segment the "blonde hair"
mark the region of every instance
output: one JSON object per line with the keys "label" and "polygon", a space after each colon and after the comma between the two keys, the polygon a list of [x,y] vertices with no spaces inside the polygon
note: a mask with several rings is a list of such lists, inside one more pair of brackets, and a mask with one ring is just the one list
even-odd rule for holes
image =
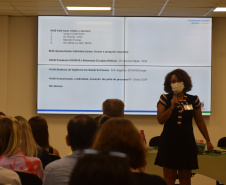
{"label": "blonde hair", "polygon": [[27,156],[36,157],[38,156],[38,151],[40,148],[36,142],[35,141],[32,132],[31,128],[28,122],[24,117],[20,116],[18,116],[14,117],[18,120],[19,128],[20,128],[21,138],[22,141],[20,147],[21,151]]}
{"label": "blonde hair", "polygon": [[3,118],[1,119],[0,120],[0,155],[9,157],[15,154],[16,154],[20,147],[20,141],[19,126],[17,120],[13,118]]}

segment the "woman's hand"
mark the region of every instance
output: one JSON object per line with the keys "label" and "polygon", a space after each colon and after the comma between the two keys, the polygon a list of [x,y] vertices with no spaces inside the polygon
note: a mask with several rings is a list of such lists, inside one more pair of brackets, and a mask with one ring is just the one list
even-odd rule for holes
{"label": "woman's hand", "polygon": [[171,101],[171,109],[175,109],[173,108],[175,107],[178,102],[179,104],[179,100],[178,97],[173,96],[172,100]]}
{"label": "woman's hand", "polygon": [[213,146],[211,142],[207,142],[207,149],[211,152],[212,152],[214,147]]}
{"label": "woman's hand", "polygon": [[207,142],[207,148],[211,153],[213,150],[213,146],[211,142],[210,141],[209,135],[206,127],[205,122],[202,116],[201,107],[198,107],[200,108],[194,110],[194,115],[195,121],[198,127],[198,128]]}
{"label": "woman's hand", "polygon": [[146,166],[140,168],[138,168],[138,172],[146,173],[147,171]]}

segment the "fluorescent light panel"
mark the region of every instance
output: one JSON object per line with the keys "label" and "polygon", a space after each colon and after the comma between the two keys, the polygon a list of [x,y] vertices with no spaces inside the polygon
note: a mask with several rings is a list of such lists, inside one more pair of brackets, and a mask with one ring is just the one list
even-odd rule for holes
{"label": "fluorescent light panel", "polygon": [[213,11],[216,12],[226,12],[226,7],[218,7]]}
{"label": "fluorescent light panel", "polygon": [[99,10],[110,11],[111,9],[111,7],[67,7],[68,10]]}

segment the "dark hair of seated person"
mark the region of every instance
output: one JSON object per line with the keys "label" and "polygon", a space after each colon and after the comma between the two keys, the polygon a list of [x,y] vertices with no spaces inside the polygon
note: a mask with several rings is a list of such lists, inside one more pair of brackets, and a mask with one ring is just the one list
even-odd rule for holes
{"label": "dark hair of seated person", "polygon": [[2,112],[0,112],[0,115],[2,115],[6,116],[6,114]]}
{"label": "dark hair of seated person", "polygon": [[68,122],[67,128],[68,136],[68,140],[73,151],[78,150],[86,149],[91,147],[96,134],[97,128],[97,124],[95,120],[91,117],[87,115],[78,115],[76,116]]}
{"label": "dark hair of seated person", "polygon": [[0,119],[4,118],[5,116],[6,118],[6,114],[2,112],[0,112]]}
{"label": "dark hair of seated person", "polygon": [[99,130],[102,125],[108,120],[111,118],[112,117],[110,117],[106,115],[101,115],[94,118],[96,120],[97,124],[97,130]]}
{"label": "dark hair of seated person", "polygon": [[73,171],[72,172],[70,180],[69,185],[135,185],[126,156],[126,154],[118,152],[112,152],[106,153],[100,152],[97,150],[91,149],[87,149],[83,151],[91,151],[91,153],[82,154],[78,160]]}

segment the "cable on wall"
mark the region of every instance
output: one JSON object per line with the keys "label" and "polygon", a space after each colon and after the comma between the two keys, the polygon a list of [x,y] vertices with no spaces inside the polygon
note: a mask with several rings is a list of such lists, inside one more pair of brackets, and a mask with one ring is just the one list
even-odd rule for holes
{"label": "cable on wall", "polygon": [[112,16],[115,16],[115,10],[114,12],[115,8],[115,0],[113,0],[112,3]]}
{"label": "cable on wall", "polygon": [[206,16],[216,8],[211,8],[207,13],[202,16]]}
{"label": "cable on wall", "polygon": [[60,3],[66,14],[69,15],[68,11],[67,10],[63,4],[61,0],[59,0]]}
{"label": "cable on wall", "polygon": [[166,0],[166,1],[159,13],[158,16],[160,16],[163,11],[169,0]]}

